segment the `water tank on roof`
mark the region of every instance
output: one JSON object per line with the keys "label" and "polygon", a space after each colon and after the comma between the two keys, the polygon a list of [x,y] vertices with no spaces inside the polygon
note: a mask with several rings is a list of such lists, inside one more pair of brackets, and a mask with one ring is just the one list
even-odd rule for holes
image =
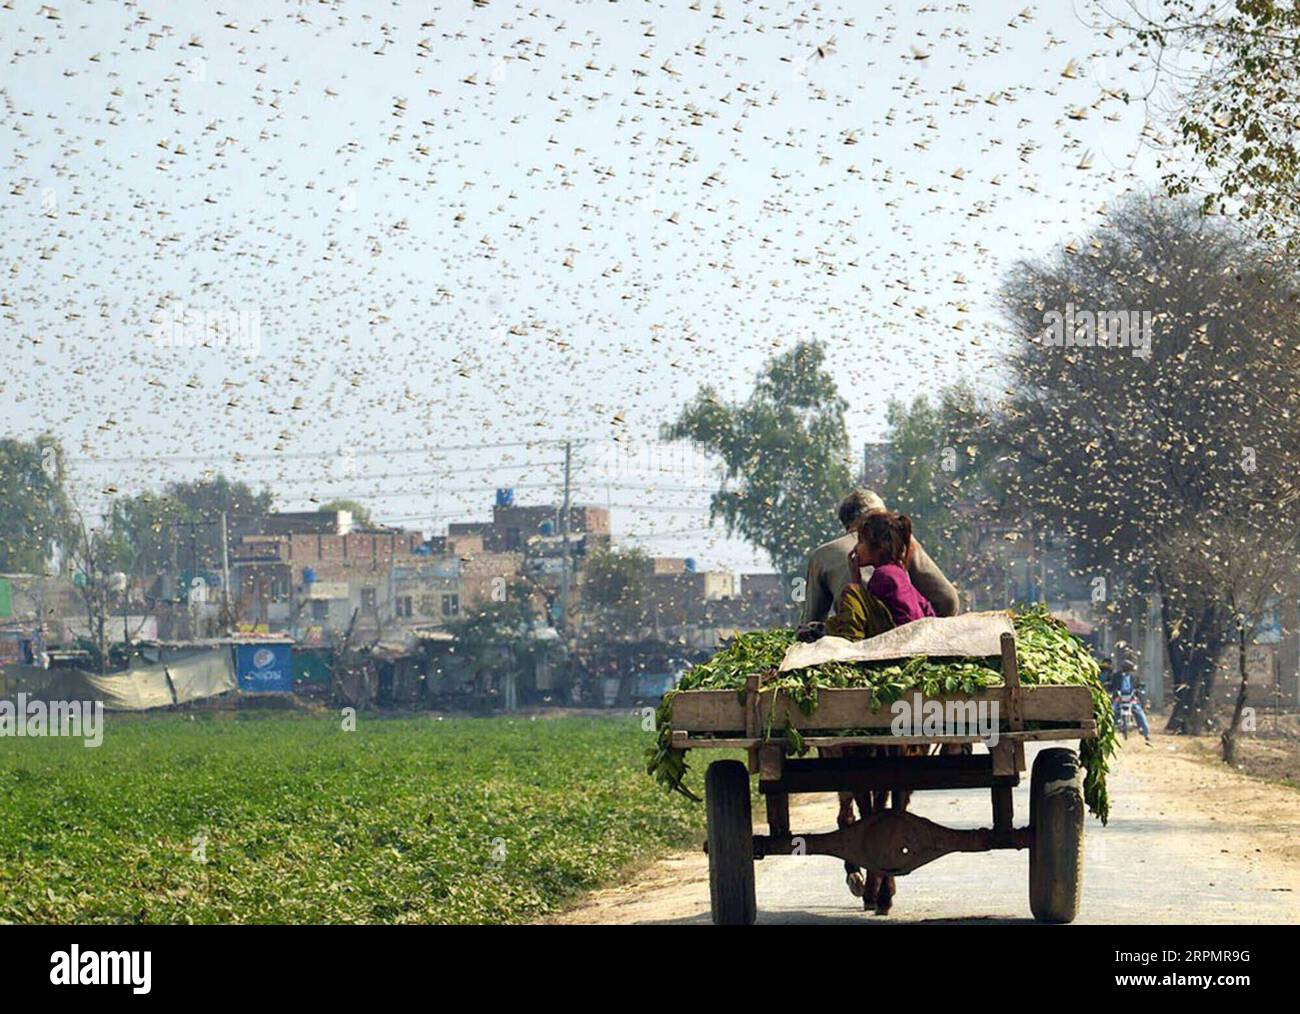
{"label": "water tank on roof", "polygon": [[696,561],[694,558],[686,558],[684,562],[685,570],[690,573],[695,573],[697,568]]}
{"label": "water tank on roof", "polygon": [[313,567],[304,567],[302,572],[303,584],[313,584],[316,580],[316,573]]}
{"label": "water tank on roof", "polygon": [[504,487],[496,489],[496,495],[495,502],[497,507],[509,507],[513,506],[514,500],[514,492],[512,487]]}
{"label": "water tank on roof", "polygon": [[555,523],[549,519],[542,521],[539,527],[540,529],[540,533],[544,536],[550,536],[555,534]]}

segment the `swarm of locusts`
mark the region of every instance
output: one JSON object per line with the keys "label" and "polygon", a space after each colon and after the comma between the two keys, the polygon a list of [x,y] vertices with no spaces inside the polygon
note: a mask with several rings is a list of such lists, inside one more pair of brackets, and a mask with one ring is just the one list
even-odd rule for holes
{"label": "swarm of locusts", "polygon": [[[649,772],[665,787],[697,799],[683,783],[688,769],[684,751],[672,749],[670,738],[671,698],[679,691],[733,689],[743,696],[747,677],[755,673],[772,673],[762,684],[762,693],[784,691],[806,716],[815,714],[820,689],[841,688],[870,689],[873,710],[887,706],[906,692],[917,690],[926,695],[967,693],[1004,684],[998,659],[934,659],[923,657],[880,663],[831,663],[780,674],[774,674],[795,635],[791,629],[778,629],[741,634],[708,661],[692,668],[683,677],[677,690],[666,694],[657,712],[657,744],[647,750]],[[1100,667],[1082,643],[1067,631],[1064,623],[1039,607],[1012,614],[1021,684],[1029,685],[1086,685],[1092,694],[1097,736],[1081,742],[1080,759],[1086,770],[1083,796],[1091,812],[1105,824],[1110,811],[1105,779],[1116,745],[1112,708],[1108,693],[1100,681]],[[763,730],[766,737],[784,737],[788,751],[803,752],[800,734],[793,727]]]}

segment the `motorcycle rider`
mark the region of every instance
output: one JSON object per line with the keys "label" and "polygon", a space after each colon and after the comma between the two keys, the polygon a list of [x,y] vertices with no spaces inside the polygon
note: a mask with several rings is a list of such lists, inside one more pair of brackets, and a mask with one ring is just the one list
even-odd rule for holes
{"label": "motorcycle rider", "polygon": [[1148,747],[1152,746],[1150,738],[1149,724],[1143,708],[1137,688],[1134,674],[1135,666],[1128,653],[1117,650],[1111,687],[1113,700],[1114,715],[1118,723],[1123,699],[1129,699],[1131,713]]}

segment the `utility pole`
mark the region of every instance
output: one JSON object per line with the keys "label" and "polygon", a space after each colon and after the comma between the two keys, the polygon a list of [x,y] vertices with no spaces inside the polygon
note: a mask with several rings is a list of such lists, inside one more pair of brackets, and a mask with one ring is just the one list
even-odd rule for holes
{"label": "utility pole", "polygon": [[[198,622],[198,611],[195,606],[193,591],[197,573],[196,530],[196,522],[189,522],[190,546],[190,580],[187,589],[187,603],[189,612],[190,634],[191,639],[197,638],[199,629]],[[203,602],[206,602],[207,587],[203,587]]]}
{"label": "utility pole", "polygon": [[562,550],[563,554],[561,578],[561,617],[562,631],[567,633],[569,626],[569,616],[568,611],[571,576],[570,572],[571,564],[569,545],[571,481],[571,442],[566,440],[565,446],[563,503],[561,519]]}
{"label": "utility pole", "polygon": [[220,534],[221,538],[223,587],[222,604],[227,636],[232,633],[233,621],[230,611],[231,603],[229,591],[230,578],[229,569],[227,514],[224,509],[220,516]]}
{"label": "utility pole", "polygon": [[180,599],[179,590],[179,572],[178,549],[178,540],[174,537],[169,539],[171,560],[170,575],[173,584],[170,590],[173,604],[178,603]]}

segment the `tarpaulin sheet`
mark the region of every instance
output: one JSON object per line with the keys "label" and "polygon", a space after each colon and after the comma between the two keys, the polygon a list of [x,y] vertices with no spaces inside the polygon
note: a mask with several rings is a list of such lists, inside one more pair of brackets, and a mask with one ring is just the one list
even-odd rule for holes
{"label": "tarpaulin sheet", "polygon": [[813,642],[796,642],[787,649],[779,671],[786,672],[830,662],[870,662],[924,656],[947,657],[989,657],[1001,655],[1001,634],[1015,632],[1009,616],[1006,612],[977,612],[946,618],[923,618],[860,641],[851,641],[842,637],[827,636]]}
{"label": "tarpaulin sheet", "polygon": [[107,710],[144,710],[169,706],[175,703],[167,678],[167,664],[140,665],[122,672],[107,676],[100,676],[82,672],[78,674],[85,689],[84,697],[102,702]]}
{"label": "tarpaulin sheet", "polygon": [[30,697],[48,700],[99,700],[107,710],[141,711],[202,699],[238,689],[230,649],[221,647],[198,652],[163,663],[140,665],[116,674],[101,676],[75,670],[32,671],[24,667],[23,678],[14,680],[9,693],[24,691]]}
{"label": "tarpaulin sheet", "polygon": [[173,687],[178,704],[214,696],[233,690],[238,686],[230,651],[226,646],[168,661],[165,665]]}

